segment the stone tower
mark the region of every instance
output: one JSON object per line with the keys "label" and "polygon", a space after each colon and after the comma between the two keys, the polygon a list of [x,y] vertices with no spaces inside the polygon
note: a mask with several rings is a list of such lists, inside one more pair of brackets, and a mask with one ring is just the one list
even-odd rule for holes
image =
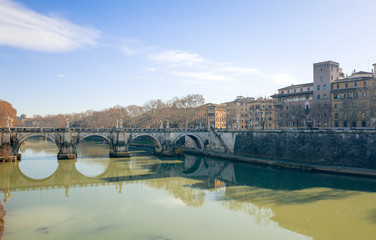
{"label": "stone tower", "polygon": [[313,126],[317,128],[326,128],[331,127],[331,105],[330,107],[331,101],[331,83],[339,78],[340,71],[339,67],[339,63],[331,61],[313,63],[313,82],[314,86],[313,93],[314,103],[311,110],[311,114],[313,121]]}

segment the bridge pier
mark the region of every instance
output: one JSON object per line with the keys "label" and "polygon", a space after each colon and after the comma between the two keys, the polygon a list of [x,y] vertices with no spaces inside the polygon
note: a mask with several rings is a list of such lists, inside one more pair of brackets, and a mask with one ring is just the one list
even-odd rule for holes
{"label": "bridge pier", "polygon": [[132,156],[128,150],[128,145],[123,131],[119,130],[117,132],[113,133],[113,134],[111,137],[111,149],[109,155],[110,158],[127,158]]}
{"label": "bridge pier", "polygon": [[57,160],[70,159],[76,159],[77,157],[76,147],[78,143],[76,139],[77,138],[73,138],[71,133],[70,129],[65,129],[65,131],[59,136],[57,141],[56,142],[58,146],[59,150],[57,158],[59,159]]}

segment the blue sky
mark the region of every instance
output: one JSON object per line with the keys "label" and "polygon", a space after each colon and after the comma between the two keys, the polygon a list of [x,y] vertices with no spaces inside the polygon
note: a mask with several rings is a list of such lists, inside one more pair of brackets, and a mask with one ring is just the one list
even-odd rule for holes
{"label": "blue sky", "polygon": [[138,0],[131,1],[119,0],[108,1],[88,0],[20,1],[0,0],[0,77],[1,99],[11,102],[20,114],[24,113],[28,115],[82,112],[90,109],[99,110],[118,105],[141,105],[149,99],[167,100],[193,93],[203,94],[207,102],[219,103],[233,100],[238,95],[259,97],[272,95],[279,88],[295,83],[312,82],[312,63],[330,60],[339,62],[345,74],[355,70],[371,70],[372,64],[376,62],[376,1],[317,0],[313,1],[242,1],[202,0],[198,1]]}

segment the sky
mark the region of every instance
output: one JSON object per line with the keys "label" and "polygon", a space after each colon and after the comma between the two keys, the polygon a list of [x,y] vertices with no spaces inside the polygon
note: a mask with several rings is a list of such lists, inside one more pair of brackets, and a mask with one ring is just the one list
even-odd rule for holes
{"label": "sky", "polygon": [[349,74],[354,70],[372,71],[372,64],[376,62],[376,0],[309,0],[305,1],[209,0],[110,0],[106,1],[92,0],[26,0],[22,1],[0,0],[0,98],[13,104],[17,111],[28,116],[80,112],[88,110],[100,110],[115,106],[140,105],[151,99],[161,99],[165,101],[190,94],[202,94],[207,102],[220,103],[234,100],[237,96],[254,97],[267,97],[277,92],[277,89],[293,84],[313,82],[313,63],[331,60],[339,62],[344,72]]}

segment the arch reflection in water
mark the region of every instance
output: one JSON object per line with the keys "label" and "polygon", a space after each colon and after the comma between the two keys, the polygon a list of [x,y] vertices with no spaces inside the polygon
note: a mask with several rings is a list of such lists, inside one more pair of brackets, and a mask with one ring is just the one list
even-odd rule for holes
{"label": "arch reflection in water", "polygon": [[55,143],[51,140],[47,138],[43,137],[31,137],[26,140],[21,144],[20,148],[20,152],[23,156],[23,160],[19,163],[21,171],[32,178],[39,179],[45,178],[49,176],[57,170],[58,164],[56,160],[56,155],[58,151]]}
{"label": "arch reflection in water", "polygon": [[108,165],[110,160],[108,155],[110,147],[108,141],[102,137],[98,136],[91,136],[86,138],[78,144],[77,149],[78,156],[76,166],[77,170],[86,176],[94,177],[99,175],[105,171]]}

